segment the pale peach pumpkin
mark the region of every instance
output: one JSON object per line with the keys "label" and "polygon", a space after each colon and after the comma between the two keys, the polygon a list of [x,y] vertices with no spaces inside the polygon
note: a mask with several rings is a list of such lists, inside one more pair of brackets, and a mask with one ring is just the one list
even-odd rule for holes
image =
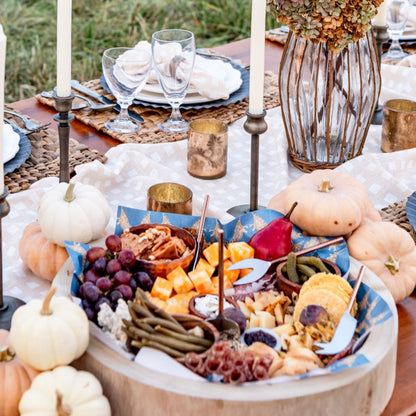
{"label": "pale peach pumpkin", "polygon": [[24,230],[19,245],[19,254],[25,265],[37,276],[47,280],[52,281],[69,256],[65,248],[54,243],[47,239],[43,233],[38,222],[37,221],[27,225]]}
{"label": "pale peach pumpkin", "polygon": [[0,328],[0,415],[5,416],[19,416],[18,405],[23,393],[30,388],[32,380],[34,379],[39,372],[21,361],[15,354],[9,343],[9,331]]}
{"label": "pale peach pumpkin", "polygon": [[410,235],[403,229],[391,222],[374,222],[372,223],[364,224],[354,231],[347,241],[348,248],[350,255],[365,265],[377,275],[384,283],[391,293],[396,303],[399,302],[411,294],[416,284],[416,248],[415,243]]}

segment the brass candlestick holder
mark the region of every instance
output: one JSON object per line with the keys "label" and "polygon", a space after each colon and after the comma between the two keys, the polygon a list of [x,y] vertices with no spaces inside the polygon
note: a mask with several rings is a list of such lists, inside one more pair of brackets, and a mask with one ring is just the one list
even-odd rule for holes
{"label": "brass candlestick holder", "polygon": [[[387,31],[388,24],[383,26],[373,26],[373,30],[376,42],[377,48],[378,61],[379,69],[381,68],[381,62],[383,51],[383,46],[389,39],[389,35]],[[376,125],[382,125],[383,105],[378,104],[374,112],[371,124]]]}
{"label": "brass candlestick holder", "polygon": [[258,181],[259,159],[259,135],[265,133],[267,129],[267,124],[264,119],[267,111],[264,111],[260,114],[252,114],[248,111],[246,111],[247,118],[244,124],[244,128],[251,136],[251,156],[250,191],[250,204],[241,205],[230,208],[227,212],[235,217],[265,207],[262,206],[258,207]]}
{"label": "brass candlestick holder", "polygon": [[0,194],[0,328],[3,329],[9,330],[10,328],[12,316],[15,310],[19,307],[25,303],[21,300],[17,298],[10,296],[3,296],[3,277],[2,244],[2,236],[1,219],[6,216],[7,216],[10,210],[10,207],[6,199],[8,192],[6,188],[1,196]]}
{"label": "brass candlestick holder", "polygon": [[68,113],[72,107],[72,103],[75,95],[71,92],[71,95],[66,97],[58,97],[55,88],[53,95],[55,102],[55,107],[58,112],[54,117],[54,119],[58,124],[59,145],[60,151],[60,159],[59,164],[60,168],[59,177],[59,182],[65,182],[69,183],[70,179],[69,166],[69,145],[70,123],[74,118],[73,114]]}

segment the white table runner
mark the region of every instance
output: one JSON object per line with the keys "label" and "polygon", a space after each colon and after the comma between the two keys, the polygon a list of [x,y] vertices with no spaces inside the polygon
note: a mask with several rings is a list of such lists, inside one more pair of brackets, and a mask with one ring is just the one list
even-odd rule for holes
{"label": "white table runner", "polygon": [[[216,180],[203,180],[192,177],[186,171],[187,141],[158,144],[122,144],[107,151],[108,161],[104,164],[95,161],[77,167],[75,180],[94,185],[104,193],[112,208],[112,219],[106,230],[111,233],[114,229],[117,205],[123,205],[146,210],[146,192],[149,186],[155,183],[167,181],[179,182],[190,187],[193,192],[193,215],[200,215],[204,197],[207,193],[211,196],[208,215],[226,222],[233,218],[225,212],[232,206],[250,203],[250,160],[251,138],[243,129],[244,118],[229,127],[228,168],[226,177]],[[368,135],[363,154],[337,168],[360,179],[366,187],[370,198],[378,209],[409,196],[416,188],[416,149],[386,154],[380,153],[381,126],[371,126]],[[7,199],[11,207],[9,215],[3,219],[3,254],[4,294],[14,296],[27,301],[32,298],[43,296],[49,286],[48,282],[34,276],[23,264],[19,257],[18,246],[24,227],[37,218],[37,207],[43,193],[58,183],[58,178],[45,178],[32,185],[29,190],[10,195]],[[287,145],[280,108],[269,110],[266,118],[268,130],[260,139],[259,205],[266,205],[273,196],[302,174],[287,161]],[[381,103],[390,97],[392,93],[416,99],[416,68],[396,67],[382,65],[383,88]]]}

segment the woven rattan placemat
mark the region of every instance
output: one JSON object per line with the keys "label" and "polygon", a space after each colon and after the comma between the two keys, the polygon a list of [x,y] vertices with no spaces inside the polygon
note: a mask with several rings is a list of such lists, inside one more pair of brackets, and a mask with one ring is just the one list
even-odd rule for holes
{"label": "woven rattan placemat", "polygon": [[[28,135],[29,140],[31,144],[31,153],[28,159],[18,168],[14,171],[5,175],[4,181],[9,193],[15,193],[29,188],[31,184],[43,178],[48,177],[59,176],[59,140],[57,130],[48,128],[39,132]],[[106,157],[97,151],[93,150],[73,139],[70,139],[69,148],[69,160],[70,174],[74,173],[75,166],[96,160],[105,162]],[[15,123],[20,125],[18,118],[12,117]]]}
{"label": "woven rattan placemat", "polygon": [[[170,113],[169,109],[138,106],[131,106],[130,109],[145,118],[140,131],[130,134],[122,134],[110,131],[104,127],[105,121],[116,116],[115,111],[93,112],[88,109],[84,109],[72,112],[76,119],[96,129],[109,135],[123,143],[150,143],[171,142],[181,140],[187,138],[187,133],[181,133],[173,134],[162,131],[158,128],[157,124],[169,117]],[[245,112],[248,108],[248,98],[222,107],[183,110],[182,114],[189,120],[200,118],[214,118],[229,124],[244,116]],[[265,73],[264,100],[264,106],[265,110],[278,106],[280,103],[278,85],[278,76],[270,71]],[[113,100],[115,98],[101,87],[99,79],[83,83],[87,87]],[[37,94],[36,99],[42,103],[53,107],[54,103],[53,99],[47,99]]]}
{"label": "woven rattan placemat", "polygon": [[416,243],[416,234],[415,230],[408,220],[406,213],[406,209],[407,197],[406,199],[399,201],[384,208],[379,211],[384,222],[385,221],[390,221],[396,224],[408,232]]}

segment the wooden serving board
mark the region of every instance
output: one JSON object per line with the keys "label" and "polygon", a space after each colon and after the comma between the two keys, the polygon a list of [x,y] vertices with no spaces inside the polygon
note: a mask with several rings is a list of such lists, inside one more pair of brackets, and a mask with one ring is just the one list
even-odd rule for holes
{"label": "wooden serving board", "polygon": [[[152,371],[125,358],[102,343],[98,338],[91,336],[90,342],[87,352],[73,364],[76,368],[90,371],[101,381],[105,395],[109,398],[114,416],[165,416],[169,415],[194,416],[210,416],[214,415],[229,416],[243,415],[247,416],[290,415],[352,415],[379,415],[386,406],[392,394],[395,380],[398,321],[395,303],[383,283],[371,272],[367,270],[363,281],[373,288],[387,302],[393,313],[393,317],[374,327],[370,335],[360,351],[370,360],[369,364],[332,374],[269,385],[237,386],[193,381]],[[68,294],[72,277],[71,264],[67,262],[54,280],[60,294]],[[357,275],[359,263],[352,258],[351,263],[351,274]]]}

